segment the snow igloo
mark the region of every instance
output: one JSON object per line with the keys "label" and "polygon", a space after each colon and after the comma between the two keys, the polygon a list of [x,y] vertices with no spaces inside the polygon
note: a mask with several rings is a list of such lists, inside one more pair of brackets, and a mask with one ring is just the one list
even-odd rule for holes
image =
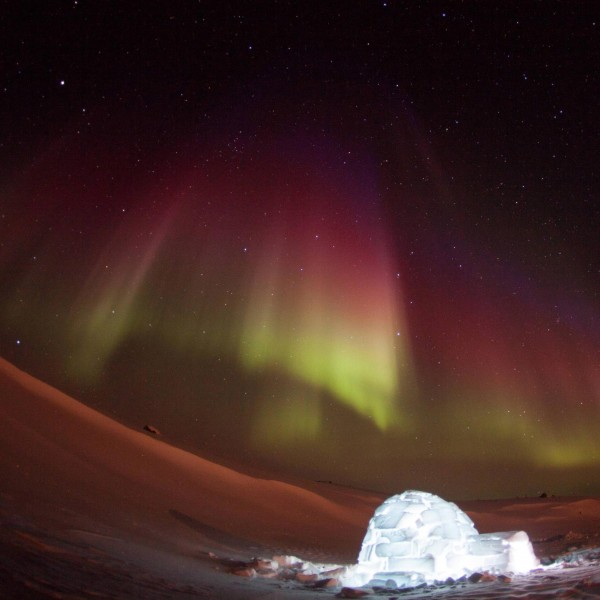
{"label": "snow igloo", "polygon": [[477,572],[507,573],[527,572],[539,565],[527,535],[524,531],[483,534],[479,534],[470,518],[454,504],[430,493],[411,490],[389,498],[377,508],[369,523],[356,566],[351,568],[344,579],[344,584],[353,586],[376,585],[384,587],[399,588],[454,579]]}

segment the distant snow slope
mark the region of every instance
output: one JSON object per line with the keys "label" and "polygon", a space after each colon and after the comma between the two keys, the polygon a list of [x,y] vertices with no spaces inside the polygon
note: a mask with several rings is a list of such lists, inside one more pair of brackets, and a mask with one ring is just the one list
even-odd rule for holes
{"label": "distant snow slope", "polygon": [[52,507],[56,514],[69,510],[99,522],[124,528],[134,534],[176,538],[181,535],[196,539],[199,533],[215,539],[223,534],[230,540],[244,541],[285,548],[317,547],[339,559],[355,560],[370,514],[370,506],[347,497],[346,505],[290,484],[247,476],[171,446],[142,432],[134,431],[84,405],[0,359],[0,469],[3,491],[22,500],[29,508]]}

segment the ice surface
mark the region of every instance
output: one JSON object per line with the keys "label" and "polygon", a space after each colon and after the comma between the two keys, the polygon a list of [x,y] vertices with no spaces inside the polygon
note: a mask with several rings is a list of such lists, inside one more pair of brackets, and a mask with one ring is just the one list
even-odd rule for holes
{"label": "ice surface", "polygon": [[366,532],[356,566],[349,569],[344,579],[344,584],[358,586],[369,584],[404,587],[461,577],[479,571],[523,573],[535,568],[538,563],[527,535],[524,531],[487,534],[479,534],[470,518],[453,503],[448,502],[433,494],[411,490],[389,498],[376,509]]}

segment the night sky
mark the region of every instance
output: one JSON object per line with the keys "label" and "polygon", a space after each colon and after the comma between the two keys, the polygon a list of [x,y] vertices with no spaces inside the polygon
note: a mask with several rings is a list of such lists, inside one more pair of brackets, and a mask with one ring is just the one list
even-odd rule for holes
{"label": "night sky", "polygon": [[70,2],[3,2],[0,30],[0,355],[99,410],[138,429],[149,423],[160,430],[164,440],[232,465],[395,492],[415,487],[456,499],[539,494],[600,494],[600,180],[600,6],[595,2],[402,2],[398,1],[316,2],[121,2],[74,0]]}

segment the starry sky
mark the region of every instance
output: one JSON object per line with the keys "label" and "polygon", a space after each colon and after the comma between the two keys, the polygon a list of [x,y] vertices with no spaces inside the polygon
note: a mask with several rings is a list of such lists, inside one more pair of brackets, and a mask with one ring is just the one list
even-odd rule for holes
{"label": "starry sky", "polygon": [[317,2],[125,2],[75,0],[50,3],[6,2],[0,30],[0,355],[97,409],[137,429],[148,423],[159,429],[164,440],[234,466],[394,492],[416,487],[454,499],[540,494],[600,494],[600,323],[599,180],[600,10],[595,2],[401,2],[397,1]]}

